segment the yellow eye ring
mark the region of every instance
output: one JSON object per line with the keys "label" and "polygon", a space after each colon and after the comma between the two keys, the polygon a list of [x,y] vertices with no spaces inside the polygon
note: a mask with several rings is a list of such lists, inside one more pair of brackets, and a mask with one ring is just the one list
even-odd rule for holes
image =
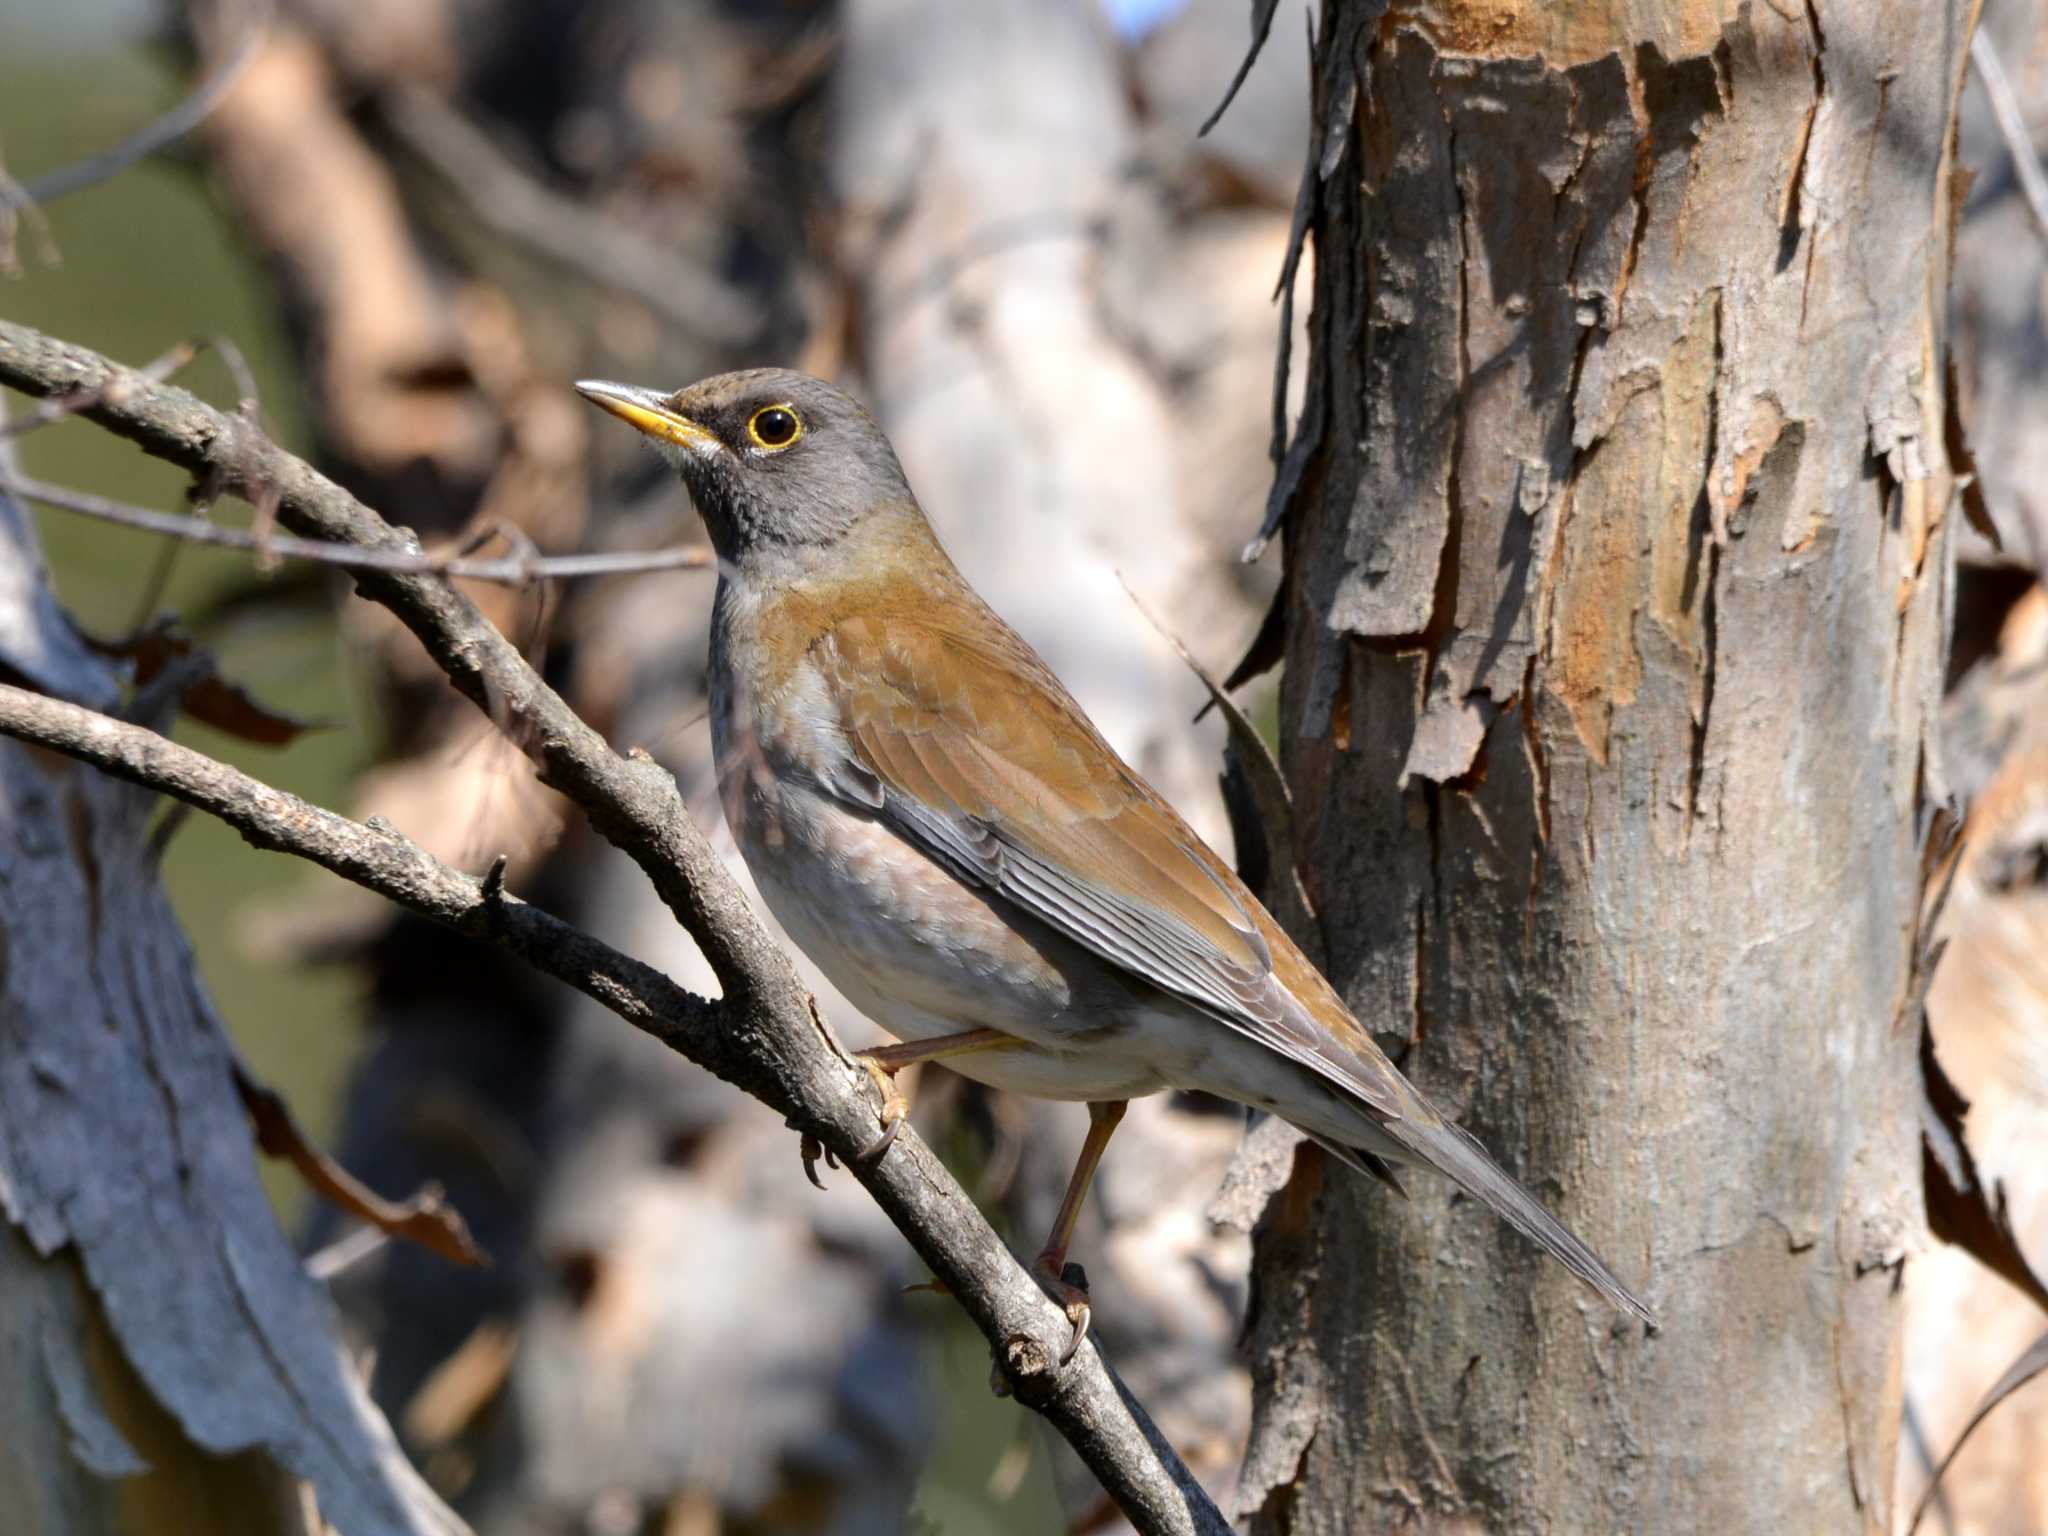
{"label": "yellow eye ring", "polygon": [[748,420],[748,435],[756,446],[768,452],[778,452],[789,448],[803,435],[804,427],[801,419],[789,404],[780,403],[761,407]]}

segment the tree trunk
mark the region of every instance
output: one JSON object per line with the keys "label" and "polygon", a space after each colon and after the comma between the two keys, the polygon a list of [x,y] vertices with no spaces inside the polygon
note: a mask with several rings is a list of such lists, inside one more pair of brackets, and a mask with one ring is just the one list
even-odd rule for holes
{"label": "tree trunk", "polygon": [[1315,49],[1320,143],[1303,197],[1317,252],[1308,402],[1280,481],[1299,476],[1288,518],[1282,730],[1310,891],[1337,985],[1421,1084],[1643,1291],[1663,1326],[1645,1338],[1475,1204],[1422,1177],[1402,1204],[1305,1155],[1263,1224],[1255,1269],[1255,1432],[1243,1490],[1259,1531],[1885,1530],[1899,1405],[1899,1274],[1921,1239],[1913,1032],[1897,1027],[1916,981],[1922,808],[1944,792],[1932,739],[1947,621],[1950,475],[1945,385],[1952,125],[1971,16],[1965,3],[1552,7],[1455,3],[1421,12],[1328,0]]}

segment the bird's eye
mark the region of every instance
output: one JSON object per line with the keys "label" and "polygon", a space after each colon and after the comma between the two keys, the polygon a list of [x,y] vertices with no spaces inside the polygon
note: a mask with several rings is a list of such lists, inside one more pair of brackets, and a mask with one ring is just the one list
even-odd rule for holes
{"label": "bird's eye", "polygon": [[790,406],[777,404],[764,407],[756,411],[748,421],[748,432],[753,442],[764,450],[776,451],[789,447],[802,435],[803,427],[799,418]]}

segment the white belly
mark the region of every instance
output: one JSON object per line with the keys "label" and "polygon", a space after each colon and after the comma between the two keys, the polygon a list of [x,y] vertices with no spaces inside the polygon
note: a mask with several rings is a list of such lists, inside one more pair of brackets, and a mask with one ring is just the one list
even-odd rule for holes
{"label": "white belly", "polygon": [[973,891],[883,825],[806,786],[746,787],[726,801],[735,836],[769,908],[799,947],[858,1008],[900,1039],[921,1040],[988,1027],[1019,1038],[1017,1046],[949,1058],[948,1067],[992,1086],[1036,1097],[1076,1100],[1122,1099],[1153,1092],[1167,1085],[1154,1066],[1131,1053],[1140,1033],[1123,1017],[1091,1017],[1055,953],[1044,952]]}

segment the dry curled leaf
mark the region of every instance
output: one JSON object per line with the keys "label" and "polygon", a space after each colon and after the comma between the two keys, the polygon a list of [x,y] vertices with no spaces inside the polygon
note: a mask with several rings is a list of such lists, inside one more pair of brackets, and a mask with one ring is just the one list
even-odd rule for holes
{"label": "dry curled leaf", "polygon": [[185,715],[238,739],[265,746],[286,746],[308,730],[319,728],[322,722],[300,719],[260,704],[241,687],[218,676],[210,657],[178,626],[164,621],[121,641],[93,641],[93,647],[103,655],[132,662],[136,686],[145,688],[173,666],[194,660],[194,676],[179,691],[180,708]]}
{"label": "dry curled leaf", "polygon": [[235,1085],[254,1127],[258,1145],[266,1155],[289,1160],[313,1190],[334,1205],[396,1238],[410,1241],[458,1265],[481,1268],[491,1261],[475,1242],[459,1212],[447,1204],[440,1188],[429,1183],[404,1202],[391,1202],[380,1197],[308,1142],[281,1095],[236,1066]]}

